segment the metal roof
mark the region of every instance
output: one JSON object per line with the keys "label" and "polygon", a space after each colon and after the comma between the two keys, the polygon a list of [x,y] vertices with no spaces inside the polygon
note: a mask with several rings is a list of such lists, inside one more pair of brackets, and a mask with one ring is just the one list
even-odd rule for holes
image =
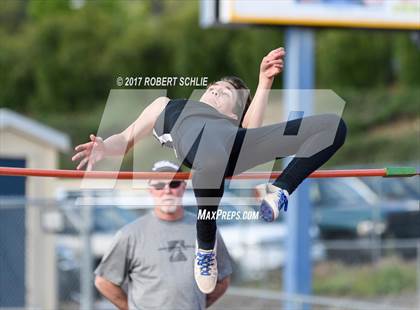
{"label": "metal roof", "polygon": [[69,151],[71,144],[70,137],[66,134],[27,117],[26,117],[6,108],[0,108],[0,130],[7,128],[13,128],[26,134],[34,137],[62,151]]}

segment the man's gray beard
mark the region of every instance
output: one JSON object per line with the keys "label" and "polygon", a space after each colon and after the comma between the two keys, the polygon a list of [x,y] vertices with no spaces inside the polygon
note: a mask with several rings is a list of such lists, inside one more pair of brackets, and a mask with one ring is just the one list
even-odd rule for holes
{"label": "man's gray beard", "polygon": [[172,214],[176,212],[177,208],[177,206],[175,205],[162,205],[158,208],[160,208],[161,212],[168,214]]}

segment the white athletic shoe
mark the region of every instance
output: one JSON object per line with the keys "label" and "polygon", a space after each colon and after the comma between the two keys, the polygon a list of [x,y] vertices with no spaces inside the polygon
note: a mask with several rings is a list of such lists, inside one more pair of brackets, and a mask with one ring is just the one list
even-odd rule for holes
{"label": "white athletic shoe", "polygon": [[217,282],[218,273],[216,255],[217,239],[213,250],[207,250],[199,249],[196,242],[196,255],[194,265],[194,273],[196,282],[201,292],[205,294],[209,294],[215,289]]}
{"label": "white athletic shoe", "polygon": [[287,191],[277,187],[271,184],[267,184],[266,189],[266,194],[264,197],[260,206],[260,215],[262,219],[268,222],[271,222],[278,218],[281,209],[285,209],[283,210],[287,212],[289,194]]}

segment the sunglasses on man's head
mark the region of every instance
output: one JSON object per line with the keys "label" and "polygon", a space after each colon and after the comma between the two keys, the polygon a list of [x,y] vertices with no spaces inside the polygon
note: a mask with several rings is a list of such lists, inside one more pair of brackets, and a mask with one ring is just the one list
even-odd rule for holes
{"label": "sunglasses on man's head", "polygon": [[[168,183],[162,182],[158,182],[156,183],[151,183],[150,186],[157,190],[161,190],[165,188],[165,187]],[[182,181],[171,181],[169,184],[169,187],[173,189],[177,188],[181,185]]]}

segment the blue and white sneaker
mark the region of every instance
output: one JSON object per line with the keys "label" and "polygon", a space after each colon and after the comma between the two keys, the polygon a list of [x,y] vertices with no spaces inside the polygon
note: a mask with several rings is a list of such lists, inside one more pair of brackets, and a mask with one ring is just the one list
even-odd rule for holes
{"label": "blue and white sneaker", "polygon": [[218,273],[216,255],[217,239],[213,250],[207,250],[199,249],[196,242],[196,253],[194,265],[194,273],[196,282],[198,287],[202,293],[207,294],[211,293],[215,289],[217,282]]}
{"label": "blue and white sneaker", "polygon": [[286,213],[288,205],[289,194],[287,191],[277,187],[271,184],[267,184],[266,189],[266,194],[261,203],[260,208],[260,215],[262,219],[268,222],[271,222],[278,218],[279,214],[283,208]]}

